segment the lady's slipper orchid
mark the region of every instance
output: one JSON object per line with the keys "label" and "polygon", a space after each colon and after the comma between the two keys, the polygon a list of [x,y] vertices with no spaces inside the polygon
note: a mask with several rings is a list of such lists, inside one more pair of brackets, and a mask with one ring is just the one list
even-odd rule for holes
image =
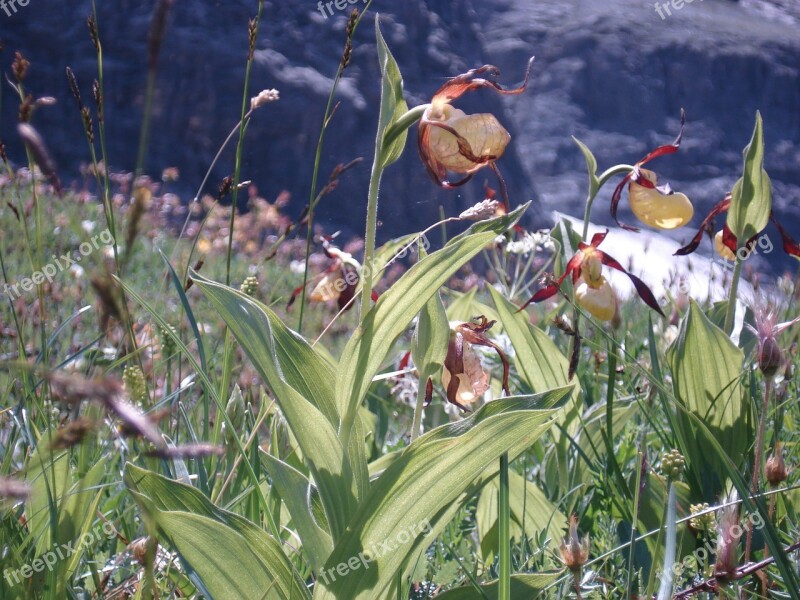
{"label": "lady's slipper orchid", "polygon": [[[469,91],[482,88],[491,88],[501,94],[511,95],[525,92],[533,60],[531,58],[521,87],[506,90],[493,80],[499,73],[496,67],[487,65],[452,78],[435,93],[429,106],[420,119],[418,133],[418,147],[422,161],[433,180],[442,187],[451,188],[463,185],[471,179],[476,171],[487,165],[499,175],[494,162],[501,157],[510,139],[510,135],[494,116],[488,113],[467,114],[449,104]],[[455,182],[448,181],[448,172],[464,176]],[[485,73],[489,79],[478,77]]]}
{"label": "lady's slipper orchid", "polygon": [[503,365],[502,387],[506,395],[510,394],[508,387],[509,369],[509,362],[500,347],[488,338],[486,332],[494,325],[495,321],[488,321],[483,315],[470,322],[458,322],[450,324],[451,330],[448,350],[442,373],[442,384],[446,391],[447,400],[464,411],[469,411],[468,407],[487,391],[489,378],[474,347],[478,345],[495,349]]}
{"label": "lady's slipper orchid", "polygon": [[[319,276],[309,296],[309,302],[327,302],[336,301],[340,311],[351,308],[360,280],[361,264],[354,259],[352,255],[333,246],[327,238],[323,242],[323,249],[327,257],[334,262]],[[287,305],[287,309],[291,308],[298,295],[302,292],[304,286],[299,286],[293,292]],[[377,294],[374,290],[372,296],[373,301],[377,301]]]}
{"label": "lady's slipper orchid", "polygon": [[[727,194],[725,198],[716,204],[705,218],[690,243],[676,251],[675,255],[687,255],[696,251],[702,239],[703,233],[709,230],[712,221],[718,216],[727,212],[731,204],[731,194]],[[725,223],[722,230],[716,233],[714,237],[714,246],[719,255],[728,260],[735,260],[738,249],[738,240]],[[771,210],[770,219],[777,229],[781,237],[784,251],[790,255],[800,259],[800,245],[788,233]],[[754,246],[761,231],[748,240],[745,246],[750,249]]]}
{"label": "lady's slipper orchid", "polygon": [[649,226],[659,229],[671,230],[684,226],[690,221],[694,213],[692,203],[685,194],[674,192],[669,185],[657,186],[658,180],[655,173],[643,168],[643,165],[658,157],[677,152],[681,143],[685,122],[685,114],[682,109],[680,131],[674,143],[658,147],[636,163],[632,171],[628,173],[618,185],[613,193],[611,203],[611,214],[619,226],[630,231],[638,231],[638,229],[621,223],[617,217],[618,206],[625,185],[629,183],[629,199],[632,212],[642,222]]}
{"label": "lady's slipper orchid", "polygon": [[613,290],[602,275],[602,264],[626,274],[634,285],[638,294],[647,305],[660,314],[665,316],[652,292],[642,280],[625,270],[619,262],[598,248],[608,234],[608,230],[603,233],[598,233],[593,236],[590,244],[580,242],[578,250],[568,263],[564,273],[559,279],[550,283],[533,295],[519,310],[526,308],[529,304],[546,300],[556,295],[560,290],[561,285],[568,275],[572,275],[573,283],[577,285],[580,278],[584,281],[576,290],[576,300],[594,315],[602,320],[611,320],[602,318],[611,310],[611,318],[617,301],[611,302]]}

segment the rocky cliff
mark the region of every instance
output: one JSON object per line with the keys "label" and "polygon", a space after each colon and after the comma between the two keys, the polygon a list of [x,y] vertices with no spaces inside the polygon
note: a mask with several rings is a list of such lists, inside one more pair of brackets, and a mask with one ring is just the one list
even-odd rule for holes
{"label": "rocky cliff", "polygon": [[[768,147],[767,167],[773,179],[776,207],[788,224],[800,224],[800,40],[800,7],[795,0],[699,0],[660,4],[660,12],[650,0],[567,0],[536,2],[529,0],[375,1],[386,38],[403,72],[409,104],[424,102],[446,77],[487,62],[500,66],[504,83],[518,84],[529,56],[537,56],[530,87],[524,95],[504,98],[482,91],[463,104],[470,109],[496,112],[511,131],[514,139],[501,163],[515,201],[536,200],[532,222],[544,226],[552,209],[580,215],[586,186],[583,160],[569,136],[578,136],[594,150],[602,167],[638,159],[650,148],[675,136],[681,106],[688,114],[685,144],[678,155],[653,164],[662,176],[694,198],[698,212],[706,210],[730,188],[741,170],[741,150],[750,138],[756,108],[763,113]],[[256,0],[175,3],[162,52],[147,170],[156,175],[166,166],[180,167],[184,197],[191,197],[219,146],[238,119],[247,46],[247,19],[255,13]],[[324,106],[342,50],[346,10],[324,15],[312,0],[266,2],[251,89],[278,88],[282,98],[257,113],[248,132],[243,177],[254,180],[268,198],[287,188],[298,211],[307,200],[314,152]],[[34,0],[10,16],[0,13],[0,36],[6,45],[2,64],[7,72],[13,50],[21,49],[32,62],[28,86],[36,95],[55,95],[60,103],[37,114],[37,123],[68,181],[88,157],[79,119],[63,71],[70,64],[89,98],[97,67],[85,24],[91,1]],[[362,227],[379,92],[372,19],[367,19],[357,32],[353,57],[337,97],[341,102],[326,139],[322,168],[324,175],[337,163],[361,155],[366,159],[324,203],[320,215],[327,223],[359,233]],[[147,37],[154,1],[117,0],[98,4],[99,22],[106,55],[107,115],[112,169],[131,170],[135,163],[144,92]],[[428,180],[411,142],[401,160],[390,168],[384,181],[380,211],[383,237],[418,229],[437,219],[440,204],[449,215],[481,197],[483,176],[458,191],[440,191]],[[0,136],[7,140],[13,158],[21,155],[13,128],[17,108],[4,87]],[[606,223],[609,189],[597,202],[593,219]],[[232,151],[227,153],[211,179],[216,182],[232,170]]]}

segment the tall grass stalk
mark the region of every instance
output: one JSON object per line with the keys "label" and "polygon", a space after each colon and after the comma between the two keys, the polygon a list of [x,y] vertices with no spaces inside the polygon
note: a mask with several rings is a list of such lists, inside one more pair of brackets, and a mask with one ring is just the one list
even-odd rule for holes
{"label": "tall grass stalk", "polygon": [[498,525],[499,539],[499,549],[498,553],[499,563],[499,581],[498,600],[510,600],[511,596],[511,550],[510,527],[510,501],[509,478],[509,459],[507,451],[500,456]]}
{"label": "tall grass stalk", "polygon": [[361,13],[356,9],[352,11],[346,30],[346,38],[344,52],[339,64],[330,90],[316,147],[309,198],[305,260],[298,323],[298,332],[302,333],[303,322],[305,311],[307,287],[309,272],[308,264],[313,240],[313,227],[314,211],[321,196],[317,191],[324,138],[331,119],[338,105],[334,105],[334,98],[343,74],[349,63],[352,50],[352,39],[363,16],[373,3],[369,0]]}

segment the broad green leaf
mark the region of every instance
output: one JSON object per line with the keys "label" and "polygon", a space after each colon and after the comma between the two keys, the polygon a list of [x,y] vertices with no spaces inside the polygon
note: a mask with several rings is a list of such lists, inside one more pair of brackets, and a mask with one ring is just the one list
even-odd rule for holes
{"label": "broad green leaf", "polygon": [[332,550],[333,546],[330,534],[321,528],[314,519],[309,501],[311,497],[312,484],[304,475],[286,463],[266,452],[261,451],[262,463],[271,478],[272,484],[284,502],[291,516],[298,535],[303,543],[303,548],[308,556],[312,567],[317,571],[322,566]]}
{"label": "broad green leaf", "polygon": [[[477,287],[474,287],[466,293],[460,293],[447,289],[446,297],[448,298],[447,313],[449,320],[456,321],[467,322],[478,314],[474,307],[476,302]],[[489,315],[484,316],[491,319]]]}
{"label": "broad green leaf", "polygon": [[84,543],[90,535],[93,539],[100,530],[93,526],[96,522],[96,513],[100,500],[104,493],[101,483],[107,472],[107,457],[101,457],[78,483],[66,499],[64,503],[64,511],[70,524],[65,532],[64,523],[60,526],[60,535],[68,534],[67,540],[76,540],[75,546],[75,552],[70,559],[64,563],[65,570],[64,577],[68,581],[77,570],[83,556]]}
{"label": "broad green leaf", "polygon": [[[509,476],[511,523],[511,537],[521,544],[523,530],[528,539],[537,538],[540,532],[547,531],[549,538],[555,543],[562,538],[567,525],[567,519],[547,498],[541,489],[533,482],[527,481],[518,473],[511,471]],[[498,509],[497,502],[499,490],[499,480],[495,478],[481,492],[476,519],[480,535],[482,552],[486,560],[491,553],[493,555],[498,545]]]}
{"label": "broad green leaf", "polygon": [[[557,387],[568,385],[568,361],[547,334],[529,323],[527,313],[520,311],[499,292],[490,286],[489,290],[496,308],[501,323],[510,340],[515,351],[514,363],[517,371],[533,392],[539,392]],[[555,421],[552,433],[555,444],[553,455],[556,459],[563,493],[573,486],[570,481],[574,471],[569,470],[569,436],[575,436],[580,426],[581,397],[578,385]]]}
{"label": "broad green leaf", "polygon": [[[268,588],[275,591],[271,598],[301,599],[309,597],[304,582],[300,579],[278,541],[245,518],[217,507],[197,489],[127,463],[124,475],[125,484],[146,510],[156,512],[153,517],[185,561],[191,565],[211,592],[233,575],[239,581],[238,586],[262,585],[257,596],[239,596],[261,598]],[[239,571],[240,564],[258,570],[251,573]],[[236,598],[223,591],[221,595],[214,594],[214,598]],[[243,559],[237,563],[237,552]],[[204,541],[209,535],[211,542]],[[195,544],[206,546],[194,548]],[[233,549],[232,557],[227,554]]]}
{"label": "broad green leaf", "polygon": [[[532,600],[539,597],[543,590],[555,582],[562,575],[562,572],[546,573],[511,575],[511,600]],[[447,591],[436,596],[437,600],[483,600],[487,598],[494,600],[498,599],[498,582],[494,581],[480,586],[481,590],[476,590],[473,586],[467,585]]]}
{"label": "broad green leaf", "polygon": [[475,224],[464,233],[452,239],[445,247],[421,260],[410,269],[386,292],[366,315],[345,348],[341,357],[335,389],[338,409],[343,416],[342,428],[343,436],[347,440],[358,407],[366,394],[374,376],[378,373],[396,338],[406,330],[409,324],[441,286],[466,263],[498,235],[514,225],[530,204],[526,204],[507,215]]}
{"label": "broad green leaf", "polygon": [[332,382],[334,377],[332,367],[315,352],[302,337],[288,329],[268,307],[233,289],[195,276],[195,282],[212,303],[260,374],[271,389],[298,443],[319,491],[334,541],[341,535],[359,499],[366,491],[368,480],[366,460],[351,460],[364,454],[363,439],[356,442],[362,445],[361,450],[352,445],[347,453],[343,448],[332,420],[337,414],[332,402]]}
{"label": "broad green leaf", "polygon": [[38,449],[32,456],[28,466],[27,482],[30,487],[30,494],[25,503],[25,512],[29,531],[36,544],[35,556],[41,556],[46,552],[56,543],[61,541],[52,539],[52,518],[58,525],[60,500],[65,497],[72,484],[72,480],[69,465],[69,457],[67,453],[60,453],[54,456],[48,452],[41,453]]}
{"label": "broad green leaf", "polygon": [[572,136],[573,140],[579,148],[583,155],[587,166],[587,170],[590,184],[589,195],[594,196],[597,192],[600,186],[600,185],[597,175],[597,169],[598,167],[596,158],[588,147],[576,137]]}
{"label": "broad green leaf", "polygon": [[[345,564],[353,557],[368,556],[376,560],[367,567],[348,569],[346,575],[318,579],[314,597],[319,600],[346,598],[353,600],[384,598],[396,575],[410,557],[423,550],[426,531],[420,531],[454,501],[506,451],[529,446],[551,426],[554,408],[541,409],[564,401],[572,391],[572,387],[553,390],[536,396],[507,398],[490,402],[464,420],[437,428],[425,434],[410,444],[370,487],[369,493],[360,506],[345,535],[337,544],[325,567],[325,574],[334,574],[338,565]],[[395,547],[386,549],[387,542]]]}
{"label": "broad green leaf", "polygon": [[[748,446],[747,404],[741,380],[744,356],[727,335],[707,318],[697,304],[692,302],[688,313],[681,325],[679,335],[668,354],[673,376],[675,395],[689,412],[702,420],[733,462],[740,463],[745,459]],[[676,422],[681,429],[681,437],[687,446],[684,450],[687,466],[705,485],[705,500],[711,502],[721,490],[723,482],[719,476],[726,471],[719,458],[707,453],[706,442],[682,411],[678,410]]]}
{"label": "broad green leaf", "polygon": [[424,385],[428,378],[441,371],[447,355],[450,335],[450,330],[447,316],[440,296],[437,291],[420,311],[412,342],[411,349],[414,364],[420,375],[420,385]]}
{"label": "broad green leaf", "polygon": [[[542,392],[554,388],[568,385],[568,361],[546,333],[529,322],[527,313],[520,311],[495,288],[489,285],[488,288],[504,331],[508,335],[515,350],[514,364],[519,374],[533,392]],[[565,406],[563,417],[558,421],[564,427],[575,421],[579,410],[580,391],[577,385],[570,401]],[[578,427],[575,422],[572,427]]]}
{"label": "broad green leaf", "polygon": [[763,230],[768,223],[771,210],[771,186],[769,177],[763,167],[764,155],[763,125],[761,115],[757,111],[755,126],[751,140],[744,152],[744,164],[743,175],[734,186],[731,195],[731,203],[727,218],[727,224],[732,233],[737,237],[739,248],[744,247],[749,239]]}
{"label": "broad green leaf", "polygon": [[399,68],[382,35],[380,28],[379,16],[376,15],[375,25],[377,46],[382,85],[380,111],[377,143],[381,150],[380,168],[384,168],[397,160],[401,155],[405,145],[407,136],[407,129],[400,133],[387,145],[383,145],[387,130],[409,110],[403,95],[403,81]]}
{"label": "broad green leaf", "polygon": [[[186,512],[167,512],[158,512],[154,519],[160,531],[165,535],[170,545],[199,576],[204,586],[215,600],[239,600],[243,598],[256,598],[268,600],[288,600],[291,596],[280,588],[277,582],[270,574],[270,567],[249,544],[247,539],[230,527],[210,518]],[[296,585],[293,598],[307,598]]]}

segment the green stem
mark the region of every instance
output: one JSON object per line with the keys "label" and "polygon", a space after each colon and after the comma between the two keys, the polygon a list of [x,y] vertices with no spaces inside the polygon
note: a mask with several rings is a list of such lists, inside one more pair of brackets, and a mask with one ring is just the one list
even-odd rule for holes
{"label": "green stem", "polygon": [[413,422],[410,438],[412,442],[419,436],[421,425],[423,409],[423,405],[425,400],[425,384],[427,381],[427,377],[420,377],[416,404],[414,413]]}
{"label": "green stem", "polygon": [[[758,488],[762,473],[763,443],[767,418],[769,411],[769,405],[773,383],[773,377],[767,377],[765,380],[765,388],[759,418],[759,423],[755,445],[755,452],[751,485],[751,491],[754,496],[758,494]],[[752,527],[748,527],[747,531],[744,563],[749,561],[752,544]]]}
{"label": "green stem", "polygon": [[732,333],[734,324],[737,298],[739,281],[741,276],[743,262],[737,255],[737,260],[734,269],[729,297],[724,324],[724,331],[728,336]]}
{"label": "green stem", "polygon": [[590,190],[586,201],[583,224],[582,240],[586,241],[588,236],[588,228],[592,204],[598,193],[608,180],[614,176],[632,171],[635,168],[631,165],[621,164],[609,168],[598,177],[596,184],[590,185]]}
{"label": "green stem", "polygon": [[365,243],[365,251],[362,272],[363,281],[361,299],[360,316],[362,324],[366,314],[369,310],[372,293],[374,272],[373,259],[375,248],[377,221],[377,211],[379,190],[383,169],[381,162],[381,145],[376,143],[376,151],[369,185]]}
{"label": "green stem", "polygon": [[606,402],[606,440],[608,457],[607,458],[607,474],[610,475],[612,470],[612,462],[616,461],[613,444],[613,409],[615,392],[617,355],[616,350],[616,341],[612,332],[611,338],[608,342],[608,384]]}
{"label": "green stem", "polygon": [[499,515],[498,513],[499,549],[498,553],[499,561],[499,587],[498,600],[510,600],[511,555],[510,526],[509,475],[509,460],[508,453],[503,453],[500,458]]}

